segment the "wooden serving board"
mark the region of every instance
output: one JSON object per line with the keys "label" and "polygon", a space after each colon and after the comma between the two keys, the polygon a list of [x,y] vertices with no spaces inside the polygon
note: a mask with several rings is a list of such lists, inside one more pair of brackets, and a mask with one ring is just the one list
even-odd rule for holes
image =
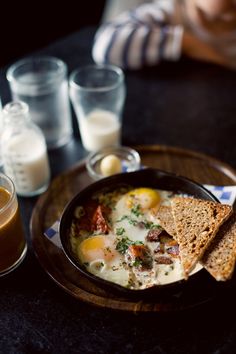
{"label": "wooden serving board", "polygon": [[[44,231],[54,223],[60,216],[65,206],[70,199],[81,190],[88,185],[93,182],[87,173],[84,160],[54,179],[47,190],[39,199],[33,211],[30,225],[32,242],[35,253],[40,263],[44,269],[57,284],[72,296],[80,300],[99,306],[119,310],[134,312],[151,312],[170,311],[189,308],[208,301],[216,291],[216,287],[219,287],[218,283],[207,274],[200,280],[205,283],[205,292],[198,291],[195,284],[183,288],[185,289],[178,294],[167,296],[155,296],[155,298],[130,298],[112,293],[100,287],[89,280],[74,267],[66,257],[61,249],[50,242],[44,235]],[[152,145],[133,147],[140,152],[142,164],[146,166],[158,168],[169,172],[173,172],[192,179],[203,184],[228,185],[232,185],[236,184],[236,171],[226,164],[208,156],[191,151],[173,147]],[[222,289],[222,283],[219,288]]]}

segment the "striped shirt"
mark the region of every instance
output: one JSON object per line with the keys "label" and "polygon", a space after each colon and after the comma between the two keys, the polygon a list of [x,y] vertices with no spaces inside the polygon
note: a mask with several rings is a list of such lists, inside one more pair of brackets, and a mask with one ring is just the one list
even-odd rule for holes
{"label": "striped shirt", "polygon": [[120,15],[113,21],[102,25],[98,30],[95,37],[92,53],[95,63],[111,63],[123,68],[138,69],[144,66],[151,66],[155,65],[162,60],[169,60],[176,61],[181,57],[183,31],[186,30],[200,38],[211,45],[222,54],[226,56],[229,62],[229,66],[236,67],[236,32],[216,43],[214,38],[209,34],[198,28],[192,26],[185,11],[184,0],[157,0],[150,3],[142,5],[131,11],[128,11]]}

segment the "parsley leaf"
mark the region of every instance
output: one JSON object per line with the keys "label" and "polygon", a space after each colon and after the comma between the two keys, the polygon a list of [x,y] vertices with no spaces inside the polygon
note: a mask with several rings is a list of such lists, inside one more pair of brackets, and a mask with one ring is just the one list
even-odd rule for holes
{"label": "parsley leaf", "polygon": [[122,254],[124,254],[128,248],[131,243],[131,240],[128,239],[128,237],[122,237],[121,240],[119,240],[116,246],[116,250]]}
{"label": "parsley leaf", "polygon": [[132,265],[135,267],[137,267],[141,266],[143,262],[142,261],[139,257],[136,257],[135,260]]}
{"label": "parsley leaf", "polygon": [[119,236],[123,235],[125,231],[126,230],[122,227],[118,228],[116,228],[116,234]]}
{"label": "parsley leaf", "polygon": [[131,213],[132,213],[137,217],[142,216],[140,215],[144,215],[143,214],[141,210],[141,205],[139,204],[135,205],[131,208]]}
{"label": "parsley leaf", "polygon": [[124,253],[126,252],[130,245],[143,245],[143,242],[141,241],[132,241],[127,237],[123,237],[117,242],[116,249],[116,250],[122,254],[126,254]]}
{"label": "parsley leaf", "polygon": [[127,215],[123,215],[120,219],[116,220],[116,222],[120,222],[126,219],[129,219],[129,216]]}
{"label": "parsley leaf", "polygon": [[153,222],[149,221],[145,221],[145,228],[148,229],[152,229],[150,230],[154,229],[158,229],[162,227],[158,224],[154,224]]}

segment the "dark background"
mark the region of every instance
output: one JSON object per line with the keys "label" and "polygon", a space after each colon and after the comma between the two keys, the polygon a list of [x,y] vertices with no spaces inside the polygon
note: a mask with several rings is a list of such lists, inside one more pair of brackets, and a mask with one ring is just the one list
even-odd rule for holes
{"label": "dark background", "polygon": [[93,0],[75,1],[67,0],[53,3],[49,0],[46,2],[31,2],[31,4],[27,4],[23,1],[19,2],[14,2],[6,0],[1,4],[1,13],[0,30],[1,36],[0,67],[10,64],[21,57],[31,53],[46,46],[52,42],[79,30],[83,27],[91,25],[98,25],[104,8],[105,0]]}

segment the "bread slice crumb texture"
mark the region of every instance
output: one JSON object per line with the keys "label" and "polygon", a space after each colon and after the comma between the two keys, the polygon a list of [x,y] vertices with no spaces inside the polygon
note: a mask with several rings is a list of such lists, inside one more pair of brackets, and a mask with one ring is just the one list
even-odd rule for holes
{"label": "bread slice crumb texture", "polygon": [[160,224],[163,229],[177,241],[177,235],[176,230],[175,223],[170,206],[163,205],[162,204],[158,210],[156,217],[157,217]]}
{"label": "bread slice crumb texture", "polygon": [[176,231],[176,239],[179,245],[182,265],[184,270],[185,278],[187,279],[189,274],[196,264],[202,257],[205,251],[215,236],[219,228],[232,213],[232,206],[221,204],[216,202],[203,200],[190,197],[175,197],[171,199],[172,212],[174,219]]}

